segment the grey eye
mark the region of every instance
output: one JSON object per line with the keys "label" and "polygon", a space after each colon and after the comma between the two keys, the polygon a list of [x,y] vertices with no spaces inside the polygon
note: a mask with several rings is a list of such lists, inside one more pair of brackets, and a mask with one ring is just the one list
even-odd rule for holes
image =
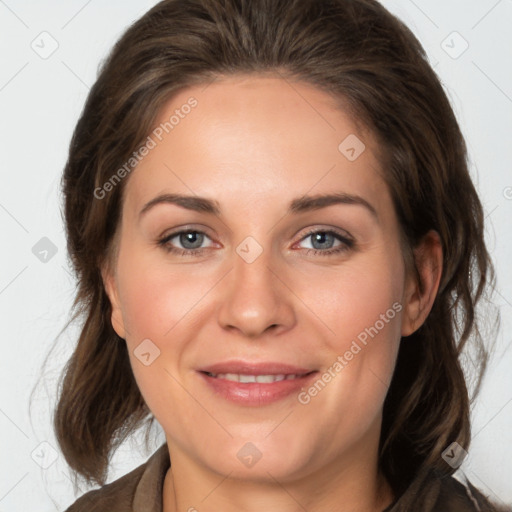
{"label": "grey eye", "polygon": [[204,240],[205,235],[196,231],[192,231],[190,232],[185,232],[178,235],[177,236],[182,247],[186,249],[195,249],[200,248]]}
{"label": "grey eye", "polygon": [[332,248],[336,238],[333,234],[319,231],[319,232],[313,234],[309,236],[312,241],[313,248],[318,249],[327,249]]}

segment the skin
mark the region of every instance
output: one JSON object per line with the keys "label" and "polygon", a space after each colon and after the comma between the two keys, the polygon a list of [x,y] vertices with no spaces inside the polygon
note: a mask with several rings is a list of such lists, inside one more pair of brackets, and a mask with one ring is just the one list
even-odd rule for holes
{"label": "skin", "polygon": [[[379,148],[371,133],[362,131],[328,94],[302,82],[290,82],[278,77],[236,75],[181,91],[162,108],[158,125],[194,96],[199,103],[139,164],[126,183],[115,264],[102,270],[105,286],[113,307],[112,325],[128,345],[133,372],[146,403],[164,429],[172,463],[164,481],[164,511],[228,512],[233,511],[382,511],[395,497],[376,465],[383,404],[395,364],[400,339],[414,332],[428,316],[439,284],[442,256],[438,236],[431,231],[414,251],[420,282],[406,267],[400,242],[398,220],[376,156]],[[307,405],[299,403],[296,394],[259,408],[230,403],[210,390],[195,371],[203,365],[235,358],[257,361],[278,361],[326,371],[360,334],[397,302],[402,308]],[[289,202],[304,195],[325,194],[337,191],[360,196],[374,207],[376,215],[360,204],[337,204],[307,212],[287,213]],[[219,201],[220,215],[191,211],[173,204],[158,204],[140,216],[143,205],[163,192],[196,195]],[[203,253],[193,256],[168,252],[156,242],[183,227],[204,232]],[[312,228],[324,232],[330,228],[354,240],[354,245],[328,257],[320,252],[345,245],[336,238],[319,245],[307,231]],[[337,147],[350,134],[355,134],[367,147],[355,161],[349,161]],[[146,367],[133,352],[147,337],[160,349],[160,356]],[[244,467],[236,454],[247,441],[253,443],[263,455],[253,467]],[[250,264],[235,250],[250,235],[264,251]],[[176,236],[167,244],[183,250],[187,240]]]}

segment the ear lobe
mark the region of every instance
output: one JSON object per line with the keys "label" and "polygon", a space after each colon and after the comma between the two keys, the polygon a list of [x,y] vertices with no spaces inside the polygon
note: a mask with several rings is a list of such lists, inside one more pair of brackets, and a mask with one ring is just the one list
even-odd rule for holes
{"label": "ear lobe", "polygon": [[113,328],[120,338],[125,339],[126,332],[123,317],[121,305],[119,298],[118,287],[115,278],[109,270],[105,266],[101,270],[102,278],[105,290],[111,304],[111,321]]}
{"label": "ear lobe", "polygon": [[417,330],[425,321],[432,308],[438,290],[442,272],[443,264],[443,257],[442,246],[439,235],[436,231],[432,230],[425,235],[421,241],[413,250],[414,259],[416,272],[410,272],[407,278],[403,304],[404,306],[404,312],[402,318],[402,336],[408,336]]}

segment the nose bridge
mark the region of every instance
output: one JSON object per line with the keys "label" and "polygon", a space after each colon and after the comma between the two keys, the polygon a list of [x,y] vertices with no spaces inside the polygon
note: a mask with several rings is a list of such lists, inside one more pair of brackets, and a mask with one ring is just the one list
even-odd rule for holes
{"label": "nose bridge", "polygon": [[276,275],[280,274],[276,269],[278,263],[273,256],[271,248],[263,247],[251,237],[247,237],[237,248],[233,256],[233,269],[229,277],[229,282],[225,289],[219,313],[219,322],[224,328],[237,329],[247,336],[254,337],[262,333],[270,326],[277,326],[282,328],[288,328],[294,323],[294,312],[287,289]]}

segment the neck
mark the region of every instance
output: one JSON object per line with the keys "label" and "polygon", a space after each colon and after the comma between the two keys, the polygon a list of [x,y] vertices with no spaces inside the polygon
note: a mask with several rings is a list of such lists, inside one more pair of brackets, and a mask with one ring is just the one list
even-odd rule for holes
{"label": "neck", "polygon": [[241,510],[252,512],[263,510],[270,512],[329,512],[335,511],[381,512],[392,503],[394,497],[390,485],[378,469],[377,458],[377,445],[372,452],[373,456],[363,458],[361,451],[368,455],[368,439],[361,439],[360,447],[353,447],[352,452],[336,458],[327,465],[296,480],[279,481],[267,473],[267,477],[256,480],[234,478],[231,474],[222,475],[196,463],[183,452],[173,449],[171,458],[172,464],[165,477],[163,495],[163,512],[171,512],[185,511],[192,512],[237,512]]}

